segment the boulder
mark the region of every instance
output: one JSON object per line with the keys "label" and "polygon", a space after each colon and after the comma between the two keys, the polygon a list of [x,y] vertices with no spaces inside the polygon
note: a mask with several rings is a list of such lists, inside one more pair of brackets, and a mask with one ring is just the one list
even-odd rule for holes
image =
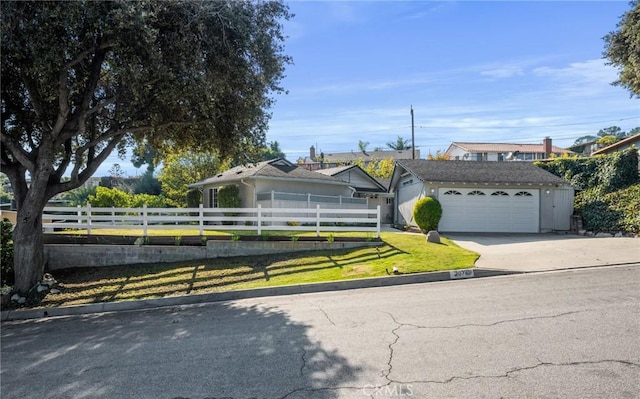
{"label": "boulder", "polygon": [[440,237],[438,232],[434,230],[427,232],[427,236],[426,238],[427,242],[437,243],[440,244],[441,242]]}

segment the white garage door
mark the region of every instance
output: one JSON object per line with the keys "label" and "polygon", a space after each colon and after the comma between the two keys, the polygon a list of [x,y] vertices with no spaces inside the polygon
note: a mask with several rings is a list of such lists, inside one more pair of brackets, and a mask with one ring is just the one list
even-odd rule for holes
{"label": "white garage door", "polygon": [[438,197],[443,209],[443,214],[439,226],[439,231],[460,232],[508,232],[535,233],[539,232],[539,213],[540,209],[539,190],[535,189],[516,189],[440,188]]}

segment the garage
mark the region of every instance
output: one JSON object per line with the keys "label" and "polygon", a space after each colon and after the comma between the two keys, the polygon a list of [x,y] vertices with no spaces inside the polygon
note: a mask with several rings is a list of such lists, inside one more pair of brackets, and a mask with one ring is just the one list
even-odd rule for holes
{"label": "garage", "polygon": [[443,209],[443,214],[438,230],[445,232],[498,232],[531,233],[539,232],[540,206],[539,189],[469,188],[440,187],[438,191],[438,197]]}
{"label": "garage", "polygon": [[408,225],[415,226],[412,214],[413,206],[417,200],[425,196],[430,196],[439,200],[444,210],[438,228],[442,232],[507,233],[536,233],[568,230],[573,209],[574,189],[570,183],[529,162],[465,161],[397,160],[388,190],[396,195],[396,223],[404,227]]}

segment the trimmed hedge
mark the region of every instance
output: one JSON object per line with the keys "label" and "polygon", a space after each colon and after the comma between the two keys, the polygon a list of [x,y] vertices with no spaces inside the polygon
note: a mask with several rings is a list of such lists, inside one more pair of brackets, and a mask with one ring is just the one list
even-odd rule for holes
{"label": "trimmed hedge", "polygon": [[425,197],[418,200],[414,206],[413,215],[414,220],[420,229],[425,234],[432,230],[437,230],[442,214],[442,208],[440,202],[434,198],[430,197]]}

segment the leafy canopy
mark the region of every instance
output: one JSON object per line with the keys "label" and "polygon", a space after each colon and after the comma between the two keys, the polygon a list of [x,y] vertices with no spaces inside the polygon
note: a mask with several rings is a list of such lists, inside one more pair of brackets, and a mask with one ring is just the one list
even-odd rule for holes
{"label": "leafy canopy", "polygon": [[388,148],[395,150],[409,150],[413,148],[410,144],[410,140],[406,139],[404,139],[400,136],[398,136],[396,140],[396,142],[389,142],[386,144]]}
{"label": "leafy canopy", "polygon": [[619,79],[613,83],[613,85],[622,87],[628,90],[632,96],[640,98],[640,6],[636,0],[630,2],[631,9],[622,16],[617,26],[617,30],[611,32],[604,37],[605,44],[604,57],[609,60],[608,65],[612,65],[618,69],[619,75]]}
{"label": "leafy canopy", "polygon": [[221,161],[219,155],[209,152],[187,152],[183,153],[173,153],[166,156],[162,170],[158,173],[158,179],[161,183],[163,195],[167,198],[167,202],[173,206],[182,207],[186,206],[187,202],[188,185],[214,176],[223,170],[228,169],[228,162]]}
{"label": "leafy canopy", "polygon": [[[286,6],[277,1],[257,2],[240,1],[224,2],[141,0],[142,1],[2,2],[2,169],[16,185],[27,184],[16,177],[27,172],[36,180],[41,178],[48,183],[47,197],[77,187],[90,176],[115,148],[122,150],[134,141],[147,143],[156,149],[198,148],[217,149],[223,157],[242,151],[240,144],[247,146],[247,151],[262,145],[272,103],[271,93],[283,91],[279,84],[290,58],[283,54],[281,21],[290,17]],[[60,182],[66,172],[72,177],[66,182]]]}

